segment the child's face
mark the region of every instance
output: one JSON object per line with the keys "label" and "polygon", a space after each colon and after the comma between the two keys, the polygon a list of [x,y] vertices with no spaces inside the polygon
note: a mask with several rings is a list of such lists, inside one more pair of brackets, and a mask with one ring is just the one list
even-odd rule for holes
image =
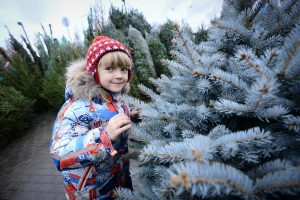
{"label": "child's face", "polygon": [[104,66],[100,66],[99,69],[99,75],[100,85],[104,88],[112,92],[121,92],[121,91],[126,84],[128,80],[128,67],[118,67]]}

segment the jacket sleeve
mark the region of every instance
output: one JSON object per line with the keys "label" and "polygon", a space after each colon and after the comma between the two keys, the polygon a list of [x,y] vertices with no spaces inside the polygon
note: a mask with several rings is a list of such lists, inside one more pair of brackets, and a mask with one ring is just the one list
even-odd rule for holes
{"label": "jacket sleeve", "polygon": [[90,130],[88,120],[85,124],[84,120],[79,120],[79,118],[88,117],[87,113],[87,109],[78,102],[72,100],[67,103],[60,111],[54,124],[52,138],[50,146],[50,153],[55,164],[58,169],[61,170],[78,168],[95,162],[97,161],[100,162],[106,159],[110,156],[114,156],[117,152],[113,147],[110,139],[104,127],[95,128]]}

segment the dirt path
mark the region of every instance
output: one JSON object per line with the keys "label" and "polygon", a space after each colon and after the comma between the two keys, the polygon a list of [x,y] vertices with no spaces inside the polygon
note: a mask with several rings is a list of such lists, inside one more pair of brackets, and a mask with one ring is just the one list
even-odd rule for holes
{"label": "dirt path", "polygon": [[[66,200],[64,191],[62,177],[60,173],[54,166],[54,165],[49,154],[49,145],[51,136],[52,126],[56,116],[53,114],[46,113],[40,115],[33,120],[33,127],[29,130],[21,137],[15,141],[11,142],[6,148],[0,151],[0,200],[33,200],[37,199],[48,200]],[[133,187],[138,188],[137,182],[133,179]],[[137,162],[131,160],[131,166],[136,166]]]}

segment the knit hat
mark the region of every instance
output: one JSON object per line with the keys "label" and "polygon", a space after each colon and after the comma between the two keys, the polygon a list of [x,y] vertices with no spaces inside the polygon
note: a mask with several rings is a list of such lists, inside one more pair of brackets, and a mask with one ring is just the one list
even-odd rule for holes
{"label": "knit hat", "polygon": [[[132,58],[129,51],[126,47],[125,45],[124,45],[118,41],[105,36],[98,36],[96,37],[95,37],[87,52],[86,57],[86,66],[87,70],[94,78],[97,84],[98,82],[99,84],[98,68],[98,64],[101,58],[107,53],[117,51],[121,51],[125,53],[131,60]],[[130,78],[131,74],[131,70],[129,70],[128,73],[128,81]]]}

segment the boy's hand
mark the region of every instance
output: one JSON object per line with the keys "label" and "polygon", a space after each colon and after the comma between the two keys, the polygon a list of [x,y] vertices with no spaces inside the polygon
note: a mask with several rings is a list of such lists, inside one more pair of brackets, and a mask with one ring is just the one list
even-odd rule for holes
{"label": "boy's hand", "polygon": [[130,113],[130,118],[139,119],[140,108],[134,108]]}
{"label": "boy's hand", "polygon": [[117,114],[117,115],[111,118],[108,123],[106,128],[107,132],[107,133],[110,137],[112,141],[113,141],[117,140],[121,133],[131,128],[131,122],[128,116],[124,114]]}

